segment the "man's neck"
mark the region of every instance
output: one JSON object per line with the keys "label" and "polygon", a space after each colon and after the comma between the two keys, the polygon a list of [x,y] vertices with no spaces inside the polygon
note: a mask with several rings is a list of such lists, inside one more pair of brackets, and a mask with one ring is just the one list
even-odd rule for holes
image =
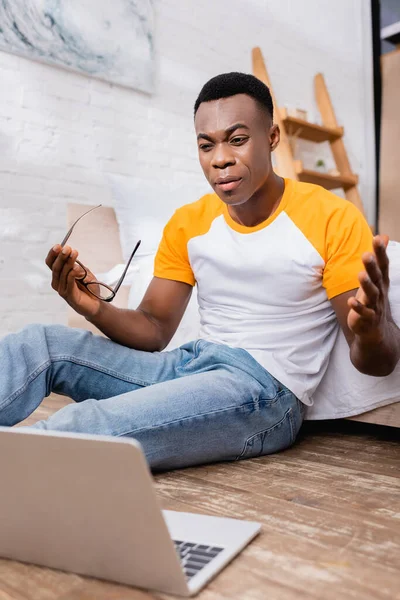
{"label": "man's neck", "polygon": [[233,206],[228,206],[228,211],[232,219],[238,223],[247,227],[254,227],[266,220],[275,212],[279,205],[283,195],[285,187],[284,179],[280,177],[273,172],[271,174],[261,189],[256,192],[248,201],[241,205]]}

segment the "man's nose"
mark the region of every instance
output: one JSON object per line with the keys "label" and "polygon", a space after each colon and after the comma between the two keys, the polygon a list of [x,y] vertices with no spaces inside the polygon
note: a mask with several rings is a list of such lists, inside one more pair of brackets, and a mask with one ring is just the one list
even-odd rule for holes
{"label": "man's nose", "polygon": [[216,144],[213,155],[212,160],[212,167],[219,169],[223,169],[227,167],[235,164],[235,158],[230,145],[226,143]]}

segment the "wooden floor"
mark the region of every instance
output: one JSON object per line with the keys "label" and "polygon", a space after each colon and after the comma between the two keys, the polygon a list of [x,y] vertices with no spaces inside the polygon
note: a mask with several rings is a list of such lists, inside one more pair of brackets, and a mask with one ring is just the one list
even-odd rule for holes
{"label": "wooden floor", "polygon": [[[360,423],[343,421],[305,425],[300,439],[292,449],[275,456],[229,464],[189,469],[156,476],[156,486],[164,508],[257,520],[262,523],[262,534],[198,596],[199,600],[294,600],[309,599],[394,600],[400,597],[400,457],[399,430]],[[147,600],[166,596],[0,559],[0,600]],[[62,400],[50,397],[29,421],[46,416],[61,406]]]}

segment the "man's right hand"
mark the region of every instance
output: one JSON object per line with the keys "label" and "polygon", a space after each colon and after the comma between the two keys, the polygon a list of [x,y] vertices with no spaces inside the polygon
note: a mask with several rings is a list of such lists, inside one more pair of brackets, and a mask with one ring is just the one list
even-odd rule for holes
{"label": "man's right hand", "polygon": [[[82,277],[84,273],[82,269],[76,262],[78,255],[77,251],[68,246],[61,247],[60,245],[55,245],[49,252],[46,258],[46,265],[52,270],[52,288],[79,314],[87,318],[91,318],[99,312],[102,302],[88,291],[76,279]],[[87,269],[87,276],[85,280],[87,282],[95,279],[94,275]]]}
{"label": "man's right hand", "polygon": [[[52,272],[52,287],[75,311],[83,316],[93,324],[109,338],[119,344],[139,350],[153,352],[163,350],[172,338],[184,314],[192,292],[192,286],[183,282],[154,277],[150,283],[142,301],[136,310],[118,308],[97,298],[85,289],[77,280],[85,274],[76,262],[79,253],[70,247],[57,245],[51,249],[46,259],[46,263]],[[94,276],[85,266],[88,274],[85,282],[96,280]]]}

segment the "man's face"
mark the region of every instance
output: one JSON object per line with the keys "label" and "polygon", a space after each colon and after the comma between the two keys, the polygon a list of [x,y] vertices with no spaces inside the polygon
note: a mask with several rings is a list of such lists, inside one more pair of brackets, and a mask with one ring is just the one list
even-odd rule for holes
{"label": "man's face", "polygon": [[239,94],[234,96],[200,104],[195,119],[195,125],[200,163],[208,181],[221,200],[230,205],[239,205],[245,203],[262,187],[271,171],[271,152],[279,142],[279,129],[273,125],[268,116],[253,98],[245,94]]}

